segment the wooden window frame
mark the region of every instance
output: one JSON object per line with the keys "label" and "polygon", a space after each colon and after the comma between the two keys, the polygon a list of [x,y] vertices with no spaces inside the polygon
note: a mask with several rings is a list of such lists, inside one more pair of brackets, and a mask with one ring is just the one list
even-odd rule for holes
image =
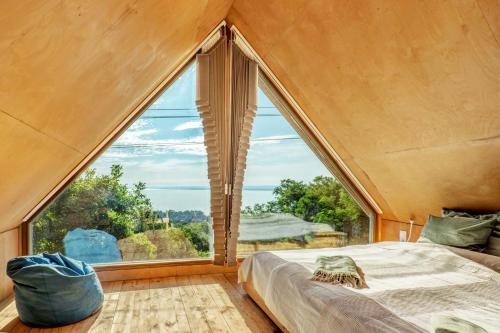
{"label": "wooden window frame", "polygon": [[[277,94],[276,98],[282,103],[281,109],[288,111],[284,116],[327,168],[339,181],[353,197],[356,202],[370,219],[370,242],[374,242],[375,229],[382,213],[381,209],[348,168],[328,142],[319,131],[265,63],[258,55],[234,25],[230,27],[231,34],[239,40],[238,46],[259,65],[259,86],[266,83],[272,91]],[[27,255],[31,253],[32,222],[46,207],[55,198],[92,163],[122,134],[126,131],[173,82],[195,61],[196,54],[213,41],[215,36],[220,34],[221,29],[227,29],[226,21],[221,21],[204,40],[191,50],[188,54],[169,75],[153,86],[151,90],[133,110],[123,119],[113,131],[109,134],[59,183],[23,218],[21,228],[21,243],[22,255]],[[180,267],[194,265],[202,265],[209,266],[213,265],[213,259],[180,259],[149,261],[133,261],[121,263],[99,264],[92,264],[98,272],[169,267]],[[243,256],[238,256],[238,261],[242,260]],[[226,103],[230,103],[229,96]]]}
{"label": "wooden window frame", "polygon": [[[226,22],[222,21],[212,30],[204,40],[193,48],[179,63],[171,73],[154,85],[151,90],[141,101],[117,126],[114,130],[110,133],[69,173],[48,193],[44,197],[35,207],[28,212],[22,220],[21,229],[26,231],[21,233],[21,242],[20,246],[22,255],[30,255],[32,252],[32,223],[41,212],[73,181],[79,176],[98,158],[157,100],[187,69],[191,65],[195,62],[196,55],[207,45],[211,44],[216,36],[220,35],[220,31],[226,27]],[[211,264],[214,260],[202,258],[192,258],[188,259],[177,259],[145,262],[135,261],[129,261],[125,263],[91,264],[96,270],[103,271],[112,270],[119,266],[123,269],[171,266],[177,266],[187,263],[201,262],[199,264]]]}
{"label": "wooden window frame", "polygon": [[268,85],[269,90],[273,92],[277,95],[275,99],[280,102],[281,106],[280,110],[285,110],[286,114],[281,112],[288,121],[325,166],[336,178],[344,187],[368,217],[370,222],[369,239],[370,243],[378,239],[378,223],[383,212],[380,207],[366,190],[344,162],[335,150],[308,117],[304,111],[274,74],[264,61],[252,47],[235,25],[231,25],[230,29],[237,45],[251,58],[257,62],[259,66],[259,85],[264,84]]}

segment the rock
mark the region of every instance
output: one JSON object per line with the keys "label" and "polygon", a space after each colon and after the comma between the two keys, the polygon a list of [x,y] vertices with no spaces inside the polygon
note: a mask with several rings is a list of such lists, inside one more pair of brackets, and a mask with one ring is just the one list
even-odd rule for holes
{"label": "rock", "polygon": [[80,228],[77,228],[67,233],[63,240],[66,256],[89,263],[105,263],[118,262],[122,261],[122,257],[117,245],[117,239],[113,236],[103,231],[92,229],[85,230]]}

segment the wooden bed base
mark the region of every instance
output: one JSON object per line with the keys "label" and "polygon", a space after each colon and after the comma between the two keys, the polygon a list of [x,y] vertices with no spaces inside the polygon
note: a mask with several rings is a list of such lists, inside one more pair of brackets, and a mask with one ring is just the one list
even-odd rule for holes
{"label": "wooden bed base", "polygon": [[253,300],[267,315],[278,327],[279,329],[285,333],[289,333],[289,331],[275,316],[271,311],[265,304],[264,300],[262,298],[253,287],[251,283],[247,282],[245,282],[241,284],[243,288]]}

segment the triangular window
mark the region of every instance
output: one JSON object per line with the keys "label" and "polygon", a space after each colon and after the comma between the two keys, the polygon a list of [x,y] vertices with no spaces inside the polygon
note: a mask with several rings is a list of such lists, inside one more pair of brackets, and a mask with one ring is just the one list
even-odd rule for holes
{"label": "triangular window", "polygon": [[50,252],[60,252],[74,258],[93,263],[105,263],[125,261],[162,260],[185,258],[206,258],[211,256],[212,229],[210,225],[210,194],[207,173],[207,155],[204,144],[203,127],[195,102],[196,67],[193,62],[178,78],[121,136],[54,200],[46,208],[33,222],[32,249],[33,253]]}
{"label": "triangular window", "polygon": [[[216,264],[237,265],[237,256],[263,250],[335,247],[369,242],[374,215],[329,156],[313,138],[309,130],[259,69],[258,63],[241,48],[228,30],[222,29],[200,51],[171,84],[90,166],[64,188],[31,222],[31,249],[33,253],[60,252],[70,257],[92,263],[209,258]],[[50,193],[40,205],[50,200]]]}
{"label": "triangular window", "polygon": [[263,250],[274,250],[335,247],[369,242],[370,222],[368,217],[339,182],[298,133],[290,124],[293,119],[291,114],[286,118],[265,92],[259,88],[257,113],[254,121],[247,161],[242,200],[242,210],[240,220],[240,233],[238,245],[238,254],[244,255]]}

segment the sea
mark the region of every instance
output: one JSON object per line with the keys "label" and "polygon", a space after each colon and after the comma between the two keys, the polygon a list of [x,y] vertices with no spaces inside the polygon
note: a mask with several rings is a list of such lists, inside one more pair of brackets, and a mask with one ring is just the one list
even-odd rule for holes
{"label": "sea", "polygon": [[[204,186],[174,186],[170,187],[150,187],[146,188],[145,193],[151,200],[154,209],[165,211],[170,209],[179,211],[188,210],[199,210],[208,215],[210,211],[210,192],[208,187]],[[266,203],[274,199],[273,192],[275,186],[269,185],[263,186],[252,186],[244,187],[242,195],[243,201],[242,207],[253,206],[257,203],[261,204]]]}

